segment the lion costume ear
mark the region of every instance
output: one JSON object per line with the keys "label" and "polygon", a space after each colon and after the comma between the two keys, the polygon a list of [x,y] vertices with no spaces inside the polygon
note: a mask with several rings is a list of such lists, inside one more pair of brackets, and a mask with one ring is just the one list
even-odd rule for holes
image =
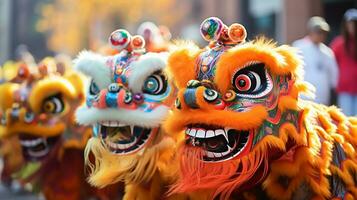
{"label": "lion costume ear", "polygon": [[13,94],[15,90],[19,88],[19,85],[14,83],[10,83],[8,82],[0,85],[0,110],[4,111],[8,108],[11,108],[13,103]]}
{"label": "lion costume ear", "polygon": [[76,95],[79,99],[83,100],[84,99],[85,91],[85,77],[80,74],[77,73],[73,71],[71,71],[66,73],[65,77],[74,87],[76,91]]}
{"label": "lion costume ear", "polygon": [[287,45],[283,45],[276,48],[275,51],[279,54],[284,58],[284,65],[281,65],[280,68],[275,69],[281,74],[291,73],[296,79],[301,80],[302,78],[302,59],[298,52],[299,51],[295,48]]}
{"label": "lion costume ear", "polygon": [[168,64],[169,74],[174,81],[177,87],[180,88],[186,87],[186,85],[189,80],[196,79],[195,64],[196,66],[196,59],[198,55],[201,51],[195,44],[186,42],[180,42],[182,43],[178,43],[172,47],[168,60]]}

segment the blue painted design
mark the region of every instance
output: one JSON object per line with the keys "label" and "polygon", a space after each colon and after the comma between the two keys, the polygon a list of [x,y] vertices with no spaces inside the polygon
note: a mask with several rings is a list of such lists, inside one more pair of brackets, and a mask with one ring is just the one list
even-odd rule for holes
{"label": "blue painted design", "polygon": [[99,127],[100,127],[98,123],[97,123],[95,124],[94,124],[92,128],[93,130],[93,135],[94,137],[98,137],[99,133]]}
{"label": "blue painted design", "polygon": [[92,104],[93,98],[90,97],[88,93],[87,95],[86,102],[87,107],[92,107]]}
{"label": "blue painted design", "polygon": [[144,94],[144,101],[147,102],[154,103],[158,103],[163,101],[167,98],[171,91],[171,87],[168,85],[166,90],[163,94],[159,95],[155,95],[145,94],[144,92],[143,96]]}
{"label": "blue painted design", "polygon": [[186,89],[184,93],[184,100],[187,105],[192,108],[199,108],[196,102],[196,88],[188,88],[190,89]]}
{"label": "blue painted design", "polygon": [[106,95],[106,105],[109,107],[113,108],[117,107],[117,103],[118,93],[114,93],[108,92]]}

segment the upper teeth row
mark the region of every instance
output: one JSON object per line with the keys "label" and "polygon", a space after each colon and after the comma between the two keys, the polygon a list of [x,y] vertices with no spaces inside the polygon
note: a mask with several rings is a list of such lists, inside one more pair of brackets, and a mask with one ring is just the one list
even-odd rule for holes
{"label": "upper teeth row", "polygon": [[121,144],[112,142],[108,140],[105,140],[105,143],[109,146],[114,149],[126,149],[132,146],[137,142],[137,138],[135,138],[133,142],[126,144]]}
{"label": "upper teeth row", "polygon": [[207,130],[200,128],[187,128],[185,133],[193,137],[198,138],[211,138],[219,135],[223,135],[228,143],[229,140],[228,139],[228,130],[230,130],[230,128],[221,129],[211,130]]}
{"label": "upper teeth row", "polygon": [[118,121],[101,121],[100,123],[105,126],[110,127],[123,127],[128,125],[124,124],[123,124]]}
{"label": "upper teeth row", "polygon": [[44,144],[46,140],[43,138],[36,138],[38,139],[28,140],[21,140],[20,142],[22,146],[29,147],[33,147],[43,142]]}

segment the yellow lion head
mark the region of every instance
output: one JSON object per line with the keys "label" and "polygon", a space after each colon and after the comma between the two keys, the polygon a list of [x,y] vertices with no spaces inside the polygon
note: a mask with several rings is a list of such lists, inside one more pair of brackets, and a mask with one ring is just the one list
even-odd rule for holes
{"label": "yellow lion head", "polygon": [[67,147],[84,148],[86,141],[90,135],[90,131],[75,124],[74,111],[84,101],[83,82],[82,77],[78,74],[70,70],[66,70],[60,63],[51,58],[46,58],[37,66],[31,66],[21,63],[15,65],[17,72],[15,76],[0,85],[0,109],[3,114],[1,122],[5,128],[2,132],[2,137],[18,136],[21,144],[24,157],[29,160],[42,160],[50,155],[57,154],[59,150]]}
{"label": "yellow lion head", "polygon": [[188,192],[206,189],[212,190],[214,195],[220,194],[223,198],[227,198],[236,188],[243,189],[261,181],[267,174],[269,160],[277,158],[290,142],[284,131],[297,130],[301,127],[301,117],[303,113],[297,110],[298,91],[307,91],[305,84],[301,81],[300,68],[301,62],[294,49],[286,45],[278,46],[274,43],[263,39],[259,39],[249,42],[245,42],[246,32],[243,26],[239,24],[234,24],[228,27],[217,18],[209,18],[201,24],[201,32],[204,38],[212,42],[208,48],[201,49],[190,43],[179,44],[176,50],[171,53],[168,60],[168,66],[172,77],[179,90],[175,108],[170,115],[165,125],[169,133],[178,134],[183,131],[186,133],[186,143],[181,147],[180,154],[181,177],[172,192]]}

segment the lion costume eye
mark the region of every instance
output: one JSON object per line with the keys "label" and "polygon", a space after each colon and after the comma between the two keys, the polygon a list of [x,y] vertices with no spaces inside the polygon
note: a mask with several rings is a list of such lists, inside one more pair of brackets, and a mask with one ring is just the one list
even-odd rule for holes
{"label": "lion costume eye", "polygon": [[94,81],[92,79],[89,90],[90,95],[97,95],[100,91],[99,87],[98,87]]}
{"label": "lion costume eye", "polygon": [[42,107],[43,112],[47,113],[51,113],[54,114],[62,112],[64,109],[64,104],[60,96],[58,95],[54,95],[56,96],[47,97],[49,98],[45,99]]}
{"label": "lion costume eye", "polygon": [[147,78],[143,85],[143,92],[148,94],[157,95],[161,94],[165,92],[167,87],[167,80],[165,76],[161,72],[157,72]]}
{"label": "lion costume eye", "polygon": [[255,98],[259,98],[264,96],[270,92],[272,88],[272,81],[270,77],[265,68],[265,63],[251,62],[253,63],[248,64],[243,68],[236,72],[233,76],[232,80],[232,84],[238,96],[242,97]]}

